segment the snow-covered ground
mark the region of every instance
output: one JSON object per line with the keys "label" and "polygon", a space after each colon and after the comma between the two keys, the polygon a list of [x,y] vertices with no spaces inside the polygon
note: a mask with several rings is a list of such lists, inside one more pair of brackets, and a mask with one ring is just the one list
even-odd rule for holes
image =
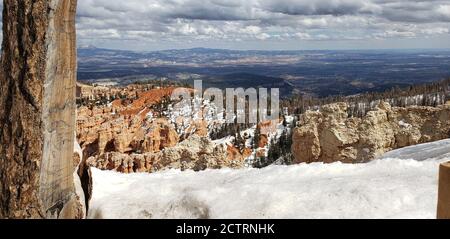
{"label": "snow-covered ground", "polygon": [[438,165],[442,162],[450,159],[450,139],[439,142],[411,147],[391,152],[381,159],[365,164],[351,165],[339,163],[325,165],[320,163],[289,166],[272,166],[264,169],[220,170],[209,170],[202,172],[190,172],[168,171],[151,174],[122,174],[93,169],[94,193],[91,203],[90,218],[435,218],[437,199]]}

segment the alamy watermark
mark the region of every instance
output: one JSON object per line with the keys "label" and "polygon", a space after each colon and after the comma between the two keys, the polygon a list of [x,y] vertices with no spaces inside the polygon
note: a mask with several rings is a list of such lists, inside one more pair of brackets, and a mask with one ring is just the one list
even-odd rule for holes
{"label": "alamy watermark", "polygon": [[[272,88],[270,91],[270,96],[267,88],[258,88],[260,89],[250,88],[246,89],[242,88],[227,88],[224,94],[223,90],[216,88],[209,88],[203,91],[203,84],[201,80],[195,80],[194,85],[193,99],[191,90],[184,88],[178,88],[174,90],[171,96],[171,101],[181,101],[174,105],[174,110],[180,110],[189,108],[194,112],[203,112],[203,114],[208,114],[210,119],[228,123],[248,123],[255,124],[266,121],[277,120],[280,118],[280,97],[278,88]],[[204,105],[204,101],[210,102]]]}

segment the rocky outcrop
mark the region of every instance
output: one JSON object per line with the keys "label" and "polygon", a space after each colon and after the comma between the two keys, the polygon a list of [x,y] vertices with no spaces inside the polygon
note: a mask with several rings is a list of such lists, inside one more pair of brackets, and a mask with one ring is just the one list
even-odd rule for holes
{"label": "rocky outcrop", "polygon": [[226,149],[221,145],[215,145],[210,139],[196,135],[192,135],[186,140],[174,147],[165,149],[162,153],[161,158],[152,166],[156,170],[170,168],[185,170],[191,169],[197,171],[208,169],[216,169],[228,167],[231,168],[239,168],[243,166],[243,160],[235,159],[230,160],[230,159],[226,157]]}
{"label": "rocky outcrop", "polygon": [[440,219],[450,219],[450,162],[446,163],[445,163],[440,166],[439,186],[438,205],[438,209],[437,218]]}
{"label": "rocky outcrop", "polygon": [[78,111],[79,115],[77,121],[77,137],[85,151],[85,157],[98,156],[109,152],[128,153],[136,152],[143,153],[151,153],[158,152],[167,147],[175,146],[179,141],[179,137],[175,129],[167,120],[162,118],[154,119],[148,119],[147,116],[148,111],[143,111],[134,116],[116,116],[111,108],[105,107],[99,107],[91,110],[86,107],[81,107]]}
{"label": "rocky outcrop", "polygon": [[151,153],[158,152],[167,147],[171,147],[175,145],[179,142],[179,137],[173,125],[165,118],[161,116],[161,109],[158,108],[158,104],[166,101],[175,87],[160,88],[148,90],[145,86],[132,85],[125,87],[117,87],[109,92],[105,90],[101,90],[96,87],[80,86],[80,97],[85,98],[90,96],[87,88],[97,92],[93,101],[98,101],[109,93],[120,94],[122,97],[107,104],[93,105],[86,105],[78,107],[77,130],[77,138],[85,152],[85,157],[98,156],[109,152],[130,153]]}
{"label": "rocky outcrop", "polygon": [[[160,119],[152,120],[151,125],[143,136],[141,140],[135,141],[135,145],[134,147],[139,149],[143,152],[158,152],[166,148],[173,147],[178,143],[180,139],[174,127],[165,119]],[[143,142],[140,145],[139,142]]]}
{"label": "rocky outcrop", "polygon": [[[105,170],[112,170],[125,173],[138,172],[152,172],[168,168],[201,170],[207,168],[240,167],[251,152],[241,152],[234,148],[228,149],[223,146],[217,146],[208,139],[210,125],[200,112],[194,117],[192,111],[180,110],[174,110],[168,99],[175,87],[159,88],[148,90],[144,88],[128,86],[126,89],[122,87],[116,87],[121,93],[122,97],[106,104],[81,104],[78,109],[77,128],[77,138],[84,152],[83,158],[87,158],[90,165]],[[89,97],[90,92],[87,88],[94,91],[95,87],[79,86],[81,98]],[[101,91],[100,95],[95,100],[103,97],[105,92]],[[178,142],[187,138],[182,143]]]}
{"label": "rocky outcrop", "polygon": [[1,66],[2,76],[0,80],[0,148],[0,218],[82,218],[86,213],[83,207],[83,200],[77,192],[75,182],[78,178],[73,163],[75,118],[76,107],[75,102],[76,61],[75,20],[76,0],[52,0],[24,1],[4,0],[3,40]]}
{"label": "rocky outcrop", "polygon": [[91,166],[104,170],[109,170],[125,173],[152,172],[152,166],[156,160],[158,160],[161,155],[152,153],[140,154],[127,154],[116,152],[109,152],[102,155],[95,157],[90,157],[87,162]]}
{"label": "rocky outcrop", "polygon": [[243,162],[252,155],[252,149],[247,147],[246,147],[241,150],[232,145],[226,145],[227,149],[226,153],[227,159],[227,161],[232,162],[234,161],[239,162]]}
{"label": "rocky outcrop", "polygon": [[355,163],[366,162],[375,158],[388,151],[412,145],[445,139],[450,137],[450,104],[437,107],[414,107],[402,108],[392,107],[386,103],[381,103],[377,108],[361,118],[349,118],[347,111],[349,106],[345,103],[337,103],[325,106],[319,111],[309,111],[301,116],[299,122],[300,126],[294,130],[292,149],[296,163],[324,162],[329,163],[339,161],[346,163]]}
{"label": "rocky outcrop", "polygon": [[106,153],[97,157],[89,157],[88,164],[103,170],[112,170],[124,173],[143,172],[154,172],[167,169],[171,169],[192,170],[199,171],[207,169],[234,168],[240,168],[244,166],[244,158],[227,157],[227,151],[223,145],[215,145],[210,139],[196,135],[189,136],[189,138],[173,147],[169,147],[157,153],[131,154],[126,154],[115,152]]}

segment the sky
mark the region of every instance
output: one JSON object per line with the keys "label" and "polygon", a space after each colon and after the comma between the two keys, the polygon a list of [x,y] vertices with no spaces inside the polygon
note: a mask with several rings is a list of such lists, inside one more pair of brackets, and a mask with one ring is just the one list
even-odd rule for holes
{"label": "sky", "polygon": [[106,48],[149,51],[154,50],[202,47],[247,50],[251,49],[266,50],[354,49],[392,49],[415,48],[450,48],[450,0],[125,0],[79,0],[77,15],[77,37],[80,46],[91,45]]}

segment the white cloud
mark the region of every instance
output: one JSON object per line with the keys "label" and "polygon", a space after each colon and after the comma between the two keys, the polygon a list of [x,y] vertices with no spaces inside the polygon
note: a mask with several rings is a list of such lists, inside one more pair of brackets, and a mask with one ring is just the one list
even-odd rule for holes
{"label": "white cloud", "polygon": [[78,38],[81,43],[102,43],[126,41],[149,42],[177,42],[181,44],[195,41],[240,42],[266,41],[271,39],[280,41],[287,40],[313,41],[318,40],[342,40],[382,38],[418,38],[449,34],[450,22],[450,0],[417,0],[413,1],[403,0],[226,0],[132,0],[122,1],[100,0],[80,0],[78,4],[78,15],[77,20]]}
{"label": "white cloud", "polygon": [[297,33],[296,33],[293,35],[301,40],[310,40],[312,38],[310,34],[301,32]]}
{"label": "white cloud", "polygon": [[448,5],[440,5],[437,9],[437,13],[441,14],[442,16],[447,18],[450,19],[450,4]]}
{"label": "white cloud", "polygon": [[421,32],[422,33],[426,35],[431,35],[444,34],[448,34],[450,32],[448,28],[438,27],[434,27],[436,28],[432,28],[422,29]]}

